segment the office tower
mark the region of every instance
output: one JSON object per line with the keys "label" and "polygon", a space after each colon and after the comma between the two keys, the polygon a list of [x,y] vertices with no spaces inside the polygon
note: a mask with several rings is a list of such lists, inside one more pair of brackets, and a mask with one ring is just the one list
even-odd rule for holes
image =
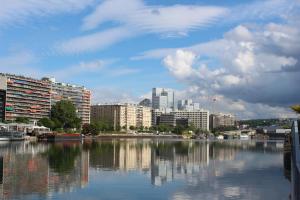
{"label": "office tower", "polygon": [[65,83],[57,82],[56,82],[54,78],[43,78],[43,80],[48,80],[51,84],[51,105],[55,105],[57,101],[64,100],[68,100],[72,102],[76,108],[77,116],[82,119],[82,124],[89,123],[90,123],[90,109],[91,101],[90,103],[91,96],[91,92],[84,87]]}
{"label": "office tower", "polygon": [[160,88],[153,88],[152,91],[152,107],[153,109],[164,110],[172,110],[176,109],[175,104],[175,95],[173,90],[172,89]]}
{"label": "office tower", "polygon": [[199,110],[200,108],[200,104],[198,103],[192,103],[194,102],[190,99],[187,99],[183,100],[179,100],[178,103],[178,110],[191,110],[189,111],[195,110]]}

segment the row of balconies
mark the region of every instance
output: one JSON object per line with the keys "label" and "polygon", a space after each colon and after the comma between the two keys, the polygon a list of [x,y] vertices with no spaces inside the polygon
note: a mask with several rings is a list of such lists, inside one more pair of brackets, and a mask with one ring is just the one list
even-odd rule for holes
{"label": "row of balconies", "polygon": [[25,86],[29,87],[33,87],[37,89],[51,90],[49,89],[51,89],[50,85],[35,84],[26,82],[22,82],[14,80],[11,82],[7,82],[8,86],[9,86],[15,87],[13,86],[25,87],[23,86],[27,87]]}
{"label": "row of balconies", "polygon": [[51,88],[45,87],[40,87],[28,85],[24,85],[16,83],[12,84],[8,84],[8,88],[21,88],[32,89],[37,90],[43,92],[49,92]]}
{"label": "row of balconies", "polygon": [[11,95],[7,97],[7,101],[11,100],[12,101],[28,102],[34,103],[32,102],[33,100],[34,102],[35,103],[42,103],[46,104],[50,104],[50,101],[46,100],[39,99],[35,98],[26,98],[17,96],[13,96]]}
{"label": "row of balconies", "polygon": [[49,99],[50,97],[50,95],[48,94],[38,94],[33,92],[29,90],[25,91],[11,90],[6,94],[12,95],[16,95],[24,97],[29,97],[36,98],[45,99]]}

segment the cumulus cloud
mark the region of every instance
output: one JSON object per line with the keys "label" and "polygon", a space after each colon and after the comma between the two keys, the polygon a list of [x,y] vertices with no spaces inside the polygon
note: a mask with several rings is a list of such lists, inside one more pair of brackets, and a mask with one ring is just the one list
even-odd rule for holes
{"label": "cumulus cloud", "polygon": [[176,51],[175,55],[170,55],[166,57],[163,61],[166,66],[168,66],[168,69],[177,77],[183,79],[181,78],[185,78],[191,75],[192,71],[192,65],[195,59],[195,54],[191,52],[181,50],[177,50],[179,51]]}
{"label": "cumulus cloud", "polygon": [[[214,95],[220,95],[226,99],[235,102],[231,105],[241,104],[253,112],[245,111],[243,116],[257,116],[265,110],[271,116],[271,112],[287,116],[292,116],[288,110],[288,106],[294,104],[299,103],[300,99],[299,89],[300,77],[300,39],[299,41],[300,30],[299,26],[294,26],[293,21],[287,21],[283,23],[271,23],[253,28],[252,26],[240,25],[225,33],[223,38],[217,40],[199,44],[189,47],[183,48],[179,50],[171,49],[152,51],[151,54],[154,55],[158,52],[166,55],[162,61],[172,75],[189,86],[200,88],[196,93],[200,96],[201,94]],[[192,59],[186,61],[186,57],[182,55],[193,55]],[[214,61],[210,63],[204,61],[208,59]],[[226,104],[229,108],[231,103]]]}
{"label": "cumulus cloud", "polygon": [[40,0],[10,0],[5,2],[1,2],[0,13],[0,25],[10,25],[16,23],[21,23],[27,20],[31,16],[44,16],[79,11],[93,4],[96,0],[87,0],[83,1],[73,0],[59,0],[61,1],[53,0],[42,1]]}

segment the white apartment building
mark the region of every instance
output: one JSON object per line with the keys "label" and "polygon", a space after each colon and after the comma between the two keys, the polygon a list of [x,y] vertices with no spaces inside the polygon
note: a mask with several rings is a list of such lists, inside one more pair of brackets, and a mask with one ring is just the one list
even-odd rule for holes
{"label": "white apartment building", "polygon": [[151,127],[152,119],[151,108],[149,107],[141,106],[137,106],[136,109],[136,127],[140,127],[149,128]]}
{"label": "white apartment building", "polygon": [[209,130],[209,111],[202,109],[200,110],[195,110],[191,111],[185,110],[174,111],[170,113],[174,115],[176,119],[184,119],[182,118],[188,119],[190,123],[191,123],[197,128],[204,130]]}

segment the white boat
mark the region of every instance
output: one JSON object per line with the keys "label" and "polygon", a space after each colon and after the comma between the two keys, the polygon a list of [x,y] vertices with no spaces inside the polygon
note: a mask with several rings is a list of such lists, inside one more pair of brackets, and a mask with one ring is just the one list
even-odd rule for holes
{"label": "white boat", "polygon": [[26,134],[24,132],[8,131],[0,131],[0,141],[16,141],[25,140],[25,138]]}
{"label": "white boat", "polygon": [[245,134],[241,134],[240,137],[241,140],[248,140],[249,138],[249,136]]}
{"label": "white boat", "polygon": [[218,135],[217,138],[219,140],[223,140],[224,138],[224,136],[222,135]]}

